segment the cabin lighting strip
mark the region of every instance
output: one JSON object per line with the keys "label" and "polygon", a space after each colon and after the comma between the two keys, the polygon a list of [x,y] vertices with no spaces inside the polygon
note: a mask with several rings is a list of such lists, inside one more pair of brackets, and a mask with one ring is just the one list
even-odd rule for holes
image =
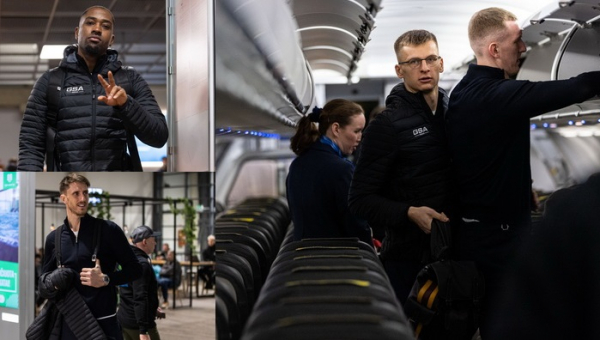
{"label": "cabin lighting strip", "polygon": [[[569,120],[564,126],[587,126],[596,124],[600,124],[600,119],[596,119],[592,120],[581,120],[577,121],[573,120]],[[530,129],[533,130],[545,128],[546,129],[548,128],[553,129],[559,127],[561,127],[556,123],[551,123],[545,122],[543,123],[534,123],[530,124]]]}
{"label": "cabin lighting strip", "polygon": [[220,128],[216,129],[216,136],[223,135],[231,135],[242,136],[259,137],[264,138],[281,139],[281,135],[274,133],[257,131],[247,130],[236,130],[229,127],[224,128]]}

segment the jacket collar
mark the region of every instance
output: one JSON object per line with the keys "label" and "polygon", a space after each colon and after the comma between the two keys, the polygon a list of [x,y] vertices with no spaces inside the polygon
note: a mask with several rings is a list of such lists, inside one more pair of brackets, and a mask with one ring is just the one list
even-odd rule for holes
{"label": "jacket collar", "polygon": [[[413,93],[408,91],[404,85],[404,80],[394,87],[386,99],[386,107],[393,106],[395,101],[400,100],[404,101],[410,105],[422,115],[431,111],[422,93],[421,92]],[[442,107],[443,111],[444,116],[448,107],[448,103],[449,99],[446,91],[438,86],[438,104],[436,110],[436,117]],[[425,115],[425,119],[429,119],[432,115]]]}
{"label": "jacket collar", "polygon": [[481,65],[474,64],[470,64],[467,72],[467,76],[472,77],[476,76],[479,77],[487,77],[491,78],[504,79],[504,71],[499,68]]}
{"label": "jacket collar", "polygon": [[[85,71],[85,73],[89,73],[87,66],[82,57],[77,54],[77,45],[70,45],[65,48],[63,58],[60,63],[59,67],[78,72]],[[118,59],[118,52],[115,50],[109,49],[106,54],[100,57],[92,73],[105,75],[110,71],[114,72],[120,68],[122,64]]]}

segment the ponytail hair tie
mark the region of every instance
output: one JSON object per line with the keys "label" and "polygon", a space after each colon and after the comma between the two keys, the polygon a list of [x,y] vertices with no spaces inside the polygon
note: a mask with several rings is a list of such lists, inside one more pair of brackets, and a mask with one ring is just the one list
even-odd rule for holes
{"label": "ponytail hair tie", "polygon": [[315,106],[312,111],[308,116],[310,121],[318,123],[319,121],[320,115],[323,109],[316,106]]}

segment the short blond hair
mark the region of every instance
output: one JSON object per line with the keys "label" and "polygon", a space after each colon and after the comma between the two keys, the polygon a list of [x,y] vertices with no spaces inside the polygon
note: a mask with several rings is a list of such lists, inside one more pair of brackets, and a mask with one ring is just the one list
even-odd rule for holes
{"label": "short blond hair", "polygon": [[399,57],[400,51],[404,46],[419,46],[424,44],[432,40],[437,46],[438,44],[436,36],[432,33],[426,30],[419,29],[415,30],[408,31],[404,33],[398,37],[394,44],[394,50],[398,59],[398,62],[401,62]]}
{"label": "short blond hair", "polygon": [[470,20],[468,30],[468,34],[471,47],[477,56],[481,53],[480,51],[485,40],[491,36],[497,39],[501,37],[505,32],[506,27],[504,22],[512,21],[516,21],[517,17],[512,13],[503,9],[495,7],[491,7],[479,11],[474,14]]}

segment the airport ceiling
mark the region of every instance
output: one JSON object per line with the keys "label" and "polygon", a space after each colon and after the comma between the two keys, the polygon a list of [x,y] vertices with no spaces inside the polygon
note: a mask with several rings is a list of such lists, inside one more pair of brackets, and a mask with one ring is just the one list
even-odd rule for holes
{"label": "airport ceiling", "polygon": [[99,5],[107,7],[113,12],[115,19],[115,41],[113,48],[118,51],[125,65],[132,66],[139,71],[150,85],[164,85],[166,81],[166,23],[165,14],[166,4],[165,0],[100,0],[93,1],[69,0],[0,0],[0,85],[32,85],[43,72],[50,68],[57,66],[60,60],[49,59],[40,59],[40,53],[43,45],[66,45],[75,43],[74,30],[83,11],[91,5]]}

